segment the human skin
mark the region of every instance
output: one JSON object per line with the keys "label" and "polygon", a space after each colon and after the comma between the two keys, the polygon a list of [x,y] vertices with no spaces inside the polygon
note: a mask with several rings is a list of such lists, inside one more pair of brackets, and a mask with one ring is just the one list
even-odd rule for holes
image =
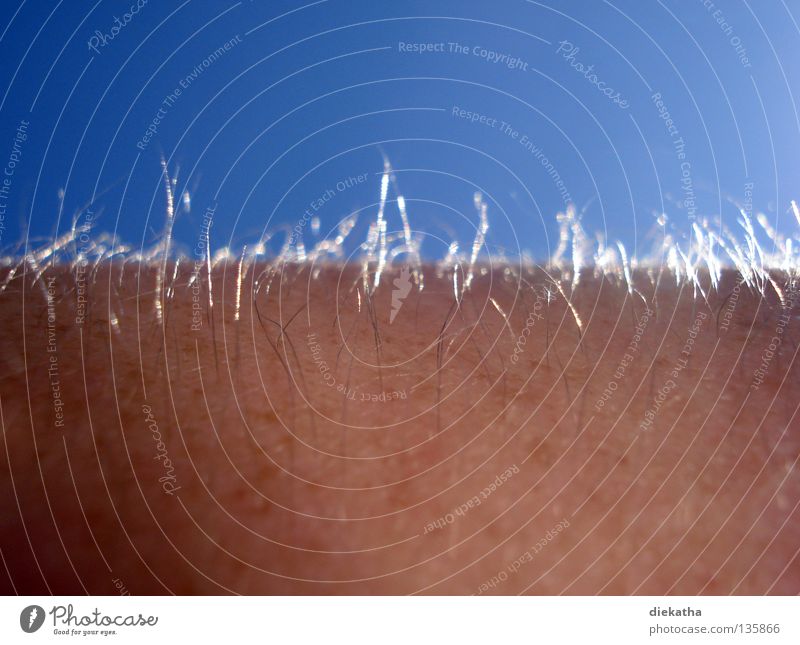
{"label": "human skin", "polygon": [[[792,283],[781,274],[762,293],[740,284],[737,273],[725,271],[717,290],[700,278],[705,295],[666,272],[638,270],[632,283],[585,273],[573,291],[569,277],[539,269],[487,266],[465,288],[466,271],[437,277],[434,266],[424,266],[424,290],[413,286],[390,323],[399,268],[387,268],[377,289],[360,278],[361,266],[245,265],[237,320],[237,260],[215,267],[211,309],[203,272],[192,290],[192,266],[181,265],[172,284],[173,265],[105,264],[88,281],[86,309],[78,303],[74,271],[64,265],[48,268],[38,281],[30,272],[14,278],[0,296],[0,395],[3,429],[0,464],[0,587],[5,593],[176,594],[795,594],[800,591],[798,437],[797,311]],[[156,275],[165,275],[160,299]],[[54,300],[48,320],[47,288]]]}

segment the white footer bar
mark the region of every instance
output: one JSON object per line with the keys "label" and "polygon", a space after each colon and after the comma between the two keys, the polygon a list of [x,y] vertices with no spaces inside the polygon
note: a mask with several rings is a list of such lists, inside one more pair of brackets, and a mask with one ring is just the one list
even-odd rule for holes
{"label": "white footer bar", "polygon": [[84,643],[93,642],[134,643],[168,643],[225,641],[233,645],[238,639],[268,643],[286,642],[347,644],[486,643],[686,643],[800,643],[800,600],[796,597],[621,597],[417,597],[413,598],[395,597],[111,597],[5,597],[0,600],[0,643]]}

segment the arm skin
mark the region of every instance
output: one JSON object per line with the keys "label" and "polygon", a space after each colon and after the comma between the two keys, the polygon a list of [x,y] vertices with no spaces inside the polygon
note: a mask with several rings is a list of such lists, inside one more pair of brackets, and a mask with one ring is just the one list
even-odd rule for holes
{"label": "arm skin", "polygon": [[[524,272],[524,282],[501,269],[482,272],[457,304],[451,278],[426,267],[424,291],[412,288],[389,323],[397,268],[386,272],[373,297],[367,297],[355,266],[288,267],[246,266],[236,320],[236,261],[216,267],[211,315],[205,281],[190,287],[191,267],[182,266],[164,297],[161,323],[155,305],[156,269],[132,264],[100,267],[86,291],[88,306],[79,305],[74,275],[65,267],[49,268],[35,284],[32,274],[14,279],[0,297],[0,397],[4,425],[0,464],[0,587],[5,593],[178,594],[562,594],[794,594],[800,592],[800,530],[798,320],[793,291],[783,281],[785,306],[772,288],[755,295],[728,272],[707,299],[668,276],[635,275],[639,295],[618,283],[585,274],[571,297],[574,314],[554,283],[541,271]],[[48,320],[48,286],[55,316]]]}

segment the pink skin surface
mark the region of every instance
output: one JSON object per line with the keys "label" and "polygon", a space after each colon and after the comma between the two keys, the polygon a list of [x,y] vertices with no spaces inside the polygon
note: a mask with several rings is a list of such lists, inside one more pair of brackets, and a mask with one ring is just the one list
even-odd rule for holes
{"label": "pink skin surface", "polygon": [[[543,272],[526,272],[524,282],[498,269],[479,276],[457,303],[451,281],[425,268],[425,289],[393,296],[400,270],[388,271],[374,294],[365,292],[356,267],[286,268],[264,275],[265,265],[246,271],[236,318],[236,262],[216,269],[211,312],[205,284],[193,292],[188,267],[179,271],[174,292],[165,293],[160,323],[154,307],[154,268],[100,269],[80,325],[72,275],[63,268],[48,269],[42,280],[53,289],[50,311],[41,283],[16,279],[0,297],[0,397],[4,427],[0,469],[0,586],[5,593],[117,594],[121,583],[131,594],[475,594],[794,594],[800,592],[798,438],[797,313],[792,301],[783,307],[774,293],[752,294],[728,272],[708,301],[666,278],[656,287],[644,273],[635,275],[642,298],[607,280],[587,276],[571,296],[574,312]],[[254,299],[254,279],[261,273],[261,285]]]}

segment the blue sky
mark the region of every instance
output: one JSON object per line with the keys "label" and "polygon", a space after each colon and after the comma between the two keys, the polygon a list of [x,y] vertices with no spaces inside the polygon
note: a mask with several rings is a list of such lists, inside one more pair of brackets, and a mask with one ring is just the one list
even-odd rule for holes
{"label": "blue sky", "polygon": [[[472,194],[478,189],[486,195],[491,225],[488,242],[512,255],[526,249],[541,258],[552,252],[557,232],[555,216],[571,200],[582,213],[585,228],[642,249],[661,211],[677,229],[687,230],[690,218],[718,215],[734,223],[737,205],[765,213],[779,231],[791,226],[790,200],[798,197],[800,119],[797,111],[799,2],[694,1],[532,2],[518,0],[476,1],[165,2],[126,0],[119,2],[27,2],[6,8],[0,43],[3,83],[0,155],[7,179],[1,246],[7,253],[27,237],[44,238],[69,227],[72,213],[88,206],[100,217],[97,226],[137,246],[153,242],[162,230],[165,205],[160,160],[164,155],[181,191],[189,190],[193,207],[176,221],[175,238],[187,248],[194,246],[206,208],[215,207],[212,234],[215,247],[253,242],[264,230],[293,225],[310,209],[319,216],[323,235],[349,214],[359,210],[363,228],[376,209],[384,154],[391,160],[408,206],[412,227],[426,236],[422,252],[437,257],[453,237],[468,245],[478,221]],[[389,230],[401,228],[397,210],[389,209]],[[59,191],[64,189],[64,211],[59,218]]]}

